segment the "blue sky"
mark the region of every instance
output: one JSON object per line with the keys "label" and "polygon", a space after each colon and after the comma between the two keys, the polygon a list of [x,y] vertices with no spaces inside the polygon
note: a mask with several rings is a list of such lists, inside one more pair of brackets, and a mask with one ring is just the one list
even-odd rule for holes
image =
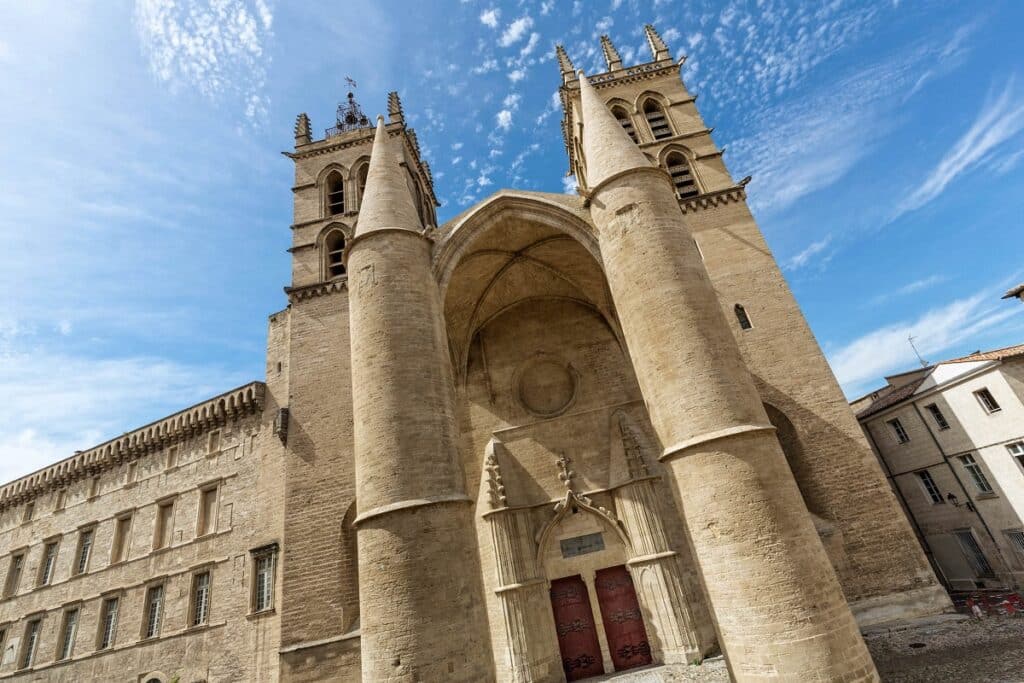
{"label": "blue sky", "polygon": [[368,115],[384,110],[388,91],[396,88],[434,170],[442,221],[504,186],[559,192],[569,186],[554,93],[559,83],[552,47],[562,41],[579,68],[602,71],[597,36],[609,32],[627,64],[649,60],[641,25],[653,21],[677,56],[688,55],[683,74],[737,179],[752,174],[749,202],[848,396],[873,388],[884,374],[914,366],[909,333],[929,360],[1024,341],[1024,306],[998,297],[1024,278],[1024,55],[1020,43],[1024,6],[1016,2],[802,2],[602,1],[276,3],[269,0],[66,2],[0,0],[0,396],[0,480],[8,480],[264,373],[265,316],[286,304],[292,168],[278,152],[290,148],[295,114],[308,111],[318,132],[330,125],[350,75]]}

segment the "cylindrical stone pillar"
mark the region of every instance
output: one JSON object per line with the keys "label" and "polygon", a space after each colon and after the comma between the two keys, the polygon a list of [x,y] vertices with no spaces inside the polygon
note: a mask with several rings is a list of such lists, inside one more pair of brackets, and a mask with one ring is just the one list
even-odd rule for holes
{"label": "cylindrical stone pillar", "polygon": [[[607,175],[591,189],[591,212],[598,231],[602,260],[628,349],[655,429],[665,447],[661,460],[667,462],[717,624],[721,643],[736,681],[877,680],[877,673],[796,486],[696,248],[686,228],[669,179],[663,171],[649,165]],[[590,126],[600,113],[588,107],[584,93],[585,126]],[[597,142],[590,157],[602,152]]]}
{"label": "cylindrical stone pillar", "polygon": [[356,481],[361,633],[362,680],[368,682],[489,681],[493,677],[471,507],[457,455],[452,373],[437,284],[430,271],[430,243],[421,233],[403,229],[381,228],[356,236],[348,256]]}

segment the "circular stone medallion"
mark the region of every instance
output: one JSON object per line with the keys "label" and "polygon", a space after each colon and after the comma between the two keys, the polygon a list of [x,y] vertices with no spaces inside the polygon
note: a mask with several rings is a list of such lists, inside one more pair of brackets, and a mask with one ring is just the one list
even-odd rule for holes
{"label": "circular stone medallion", "polygon": [[532,414],[542,417],[551,417],[561,414],[571,405],[575,397],[577,386],[577,377],[575,371],[561,360],[550,356],[542,356],[527,361],[518,373],[517,392],[520,402]]}

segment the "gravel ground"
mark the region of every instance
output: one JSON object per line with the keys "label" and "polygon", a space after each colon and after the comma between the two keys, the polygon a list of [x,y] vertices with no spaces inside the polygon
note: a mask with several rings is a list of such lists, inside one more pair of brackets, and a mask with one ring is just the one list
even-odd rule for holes
{"label": "gravel ground", "polygon": [[[875,627],[865,632],[865,639],[884,683],[1024,683],[1024,617],[990,616],[979,619],[968,619],[955,615],[884,627]],[[724,661],[718,657],[707,660],[700,666],[664,666],[624,672],[587,680],[617,683],[726,683],[730,680]]]}

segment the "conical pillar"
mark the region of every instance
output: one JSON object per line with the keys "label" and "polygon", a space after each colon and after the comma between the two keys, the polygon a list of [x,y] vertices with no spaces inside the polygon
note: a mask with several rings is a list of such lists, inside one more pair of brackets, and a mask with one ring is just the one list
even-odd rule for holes
{"label": "conical pillar", "polygon": [[356,477],[362,673],[363,681],[446,681],[475,682],[493,679],[471,508],[457,456],[452,374],[438,288],[430,270],[430,243],[423,235],[419,215],[383,121],[379,117],[360,216],[348,256]]}
{"label": "conical pillar", "polygon": [[601,256],[629,352],[653,424],[665,449],[661,457],[668,467],[715,618],[721,643],[736,681],[875,681],[878,675],[804,505],[693,240],[687,232],[668,174],[650,164],[629,138],[586,79],[580,73],[584,154],[592,217],[598,229]]}

